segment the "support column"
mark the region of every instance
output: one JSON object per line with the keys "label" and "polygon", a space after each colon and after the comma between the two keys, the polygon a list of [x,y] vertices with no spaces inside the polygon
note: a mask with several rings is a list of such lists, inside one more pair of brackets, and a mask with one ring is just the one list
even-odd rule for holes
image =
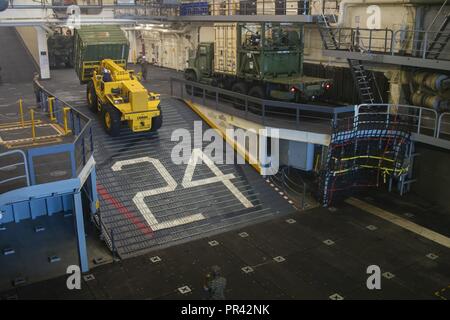
{"label": "support column", "polygon": [[73,209],[75,218],[75,222],[77,241],[79,259],[80,267],[82,272],[88,272],[89,270],[88,257],[87,252],[85,232],[84,225],[83,212],[81,194],[82,193],[78,192],[73,195],[74,204]]}
{"label": "support column", "polygon": [[98,198],[96,180],[96,170],[94,166],[89,177],[89,188],[91,193],[90,195],[91,201],[90,206],[90,210],[91,214],[93,214],[97,212],[98,208]]}
{"label": "support column", "polygon": [[136,31],[134,30],[127,30],[126,34],[129,41],[130,46],[129,49],[128,62],[131,63],[136,63],[137,59],[138,55],[139,56],[137,48]]}
{"label": "support column", "polygon": [[37,35],[38,50],[39,58],[40,75],[41,79],[50,79],[50,73],[49,62],[48,53],[47,40],[46,31],[41,27],[35,27]]}
{"label": "support column", "polygon": [[267,153],[267,138],[266,133],[267,135],[267,129],[260,129],[259,132],[259,165],[261,169],[261,174],[262,176],[266,176],[266,172],[268,164]]}

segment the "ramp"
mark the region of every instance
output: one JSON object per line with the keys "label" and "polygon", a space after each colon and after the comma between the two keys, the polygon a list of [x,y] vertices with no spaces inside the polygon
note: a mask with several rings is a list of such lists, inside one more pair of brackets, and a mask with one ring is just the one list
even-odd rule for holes
{"label": "ramp", "polygon": [[[187,164],[174,164],[171,159],[172,148],[179,143],[170,139],[175,129],[186,129],[195,141],[200,143],[200,137],[194,137],[194,122],[202,119],[184,103],[163,93],[161,105],[163,116],[163,127],[156,133],[132,133],[124,126],[119,137],[111,137],[106,134],[97,115],[88,111],[85,99],[85,87],[76,82],[73,70],[55,70],[47,86],[59,97],[83,111],[94,120],[92,124],[95,148],[94,158],[96,162],[97,182],[100,204],[100,213],[98,221],[102,226],[107,244],[111,247],[115,247],[119,257],[125,258],[149,251],[240,227],[244,225],[291,213],[296,210],[281,193],[264,180],[250,164],[196,164],[192,163],[189,170]],[[207,124],[202,122],[202,132],[209,128]],[[157,70],[151,73],[153,77],[158,77]],[[197,159],[202,153],[196,152]],[[210,143],[206,141],[200,148]],[[157,81],[152,83],[161,84]]]}
{"label": "ramp", "polygon": [[4,83],[16,83],[31,82],[33,75],[37,70],[33,59],[24,46],[14,27],[2,27],[0,30],[0,66],[1,68],[0,73],[1,81]]}
{"label": "ramp", "polygon": [[[277,192],[248,164],[214,164],[204,157],[201,148],[194,151],[189,164],[174,164],[171,159],[172,149],[179,141],[171,141],[172,132],[177,129],[185,129],[193,135],[193,123],[202,120],[183,103],[177,100],[169,98],[162,101],[164,124],[157,134],[134,134],[123,128],[121,136],[116,138],[108,137],[97,120],[95,125],[96,149],[95,158],[97,162],[98,186],[100,201],[101,222],[111,238],[118,253],[122,258],[138,254],[152,249],[198,238],[277,215],[295,211],[291,204]],[[209,128],[203,123],[203,131]],[[201,158],[203,163],[198,163]]]}

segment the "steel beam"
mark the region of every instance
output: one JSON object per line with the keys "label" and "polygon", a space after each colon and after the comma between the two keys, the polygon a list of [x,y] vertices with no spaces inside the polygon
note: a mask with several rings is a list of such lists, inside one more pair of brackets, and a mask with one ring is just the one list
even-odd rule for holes
{"label": "steel beam", "polygon": [[450,71],[450,61],[443,60],[427,59],[412,57],[393,55],[385,54],[381,54],[362,52],[352,52],[345,50],[323,50],[323,54],[326,56],[344,59],[350,59],[366,61],[374,63],[408,66]]}

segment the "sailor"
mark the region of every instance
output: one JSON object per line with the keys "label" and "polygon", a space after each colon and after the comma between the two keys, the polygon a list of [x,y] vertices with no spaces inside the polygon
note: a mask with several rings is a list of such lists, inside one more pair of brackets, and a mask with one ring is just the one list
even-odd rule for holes
{"label": "sailor", "polygon": [[145,82],[147,80],[148,64],[149,64],[145,55],[143,55],[138,61],[139,65],[140,63],[141,69],[142,78]]}
{"label": "sailor", "polygon": [[219,266],[215,265],[211,267],[211,272],[207,274],[207,279],[206,284],[204,288],[207,294],[209,300],[225,300],[224,292],[226,287],[226,281],[225,277],[221,276],[221,270]]}
{"label": "sailor", "polygon": [[103,78],[103,82],[111,82],[112,80],[112,78],[110,70],[106,68],[103,68],[102,71]]}

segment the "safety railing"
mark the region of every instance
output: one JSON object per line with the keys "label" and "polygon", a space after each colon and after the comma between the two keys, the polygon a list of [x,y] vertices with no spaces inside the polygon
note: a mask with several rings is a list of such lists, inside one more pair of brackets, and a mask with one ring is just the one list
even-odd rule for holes
{"label": "safety railing", "polygon": [[102,219],[102,215],[100,210],[99,209],[92,217],[93,221],[100,232],[100,239],[105,242],[105,243],[111,251],[114,259],[118,256],[117,249],[114,236],[114,229],[108,229],[104,223]]}
{"label": "safety railing", "polygon": [[450,47],[445,39],[448,39],[450,32],[415,30],[397,30],[394,35],[394,49],[392,54],[400,55],[404,55],[426,59],[435,59],[450,60]]}
{"label": "safety railing", "polygon": [[335,37],[338,50],[350,50],[353,48],[358,48],[363,51],[368,53],[372,52],[383,53],[391,53],[393,45],[394,33],[391,29],[371,29],[349,28],[338,28],[333,30]]}
{"label": "safety railing", "polygon": [[159,3],[155,1],[141,0],[136,0],[134,4],[124,5],[115,5],[113,8],[114,16],[118,18],[129,17],[158,17],[162,18],[169,17],[179,16],[180,10],[180,4],[176,2],[172,3]]}
{"label": "safety railing", "polygon": [[285,166],[287,167],[281,167],[277,174],[269,176],[269,181],[275,185],[279,189],[292,201],[294,206],[298,209],[303,210],[307,207],[306,196],[309,191],[306,183],[301,176],[295,173],[293,168]]}
{"label": "safety railing", "polygon": [[310,0],[287,0],[283,1],[263,0],[213,0],[209,5],[210,15],[216,16],[233,15],[308,15],[310,12]]}
{"label": "safety railing", "polygon": [[235,115],[247,120],[269,126],[276,127],[299,129],[324,133],[329,133],[331,127],[332,121],[340,117],[348,117],[354,114],[354,106],[343,106],[337,107],[295,103],[280,101],[262,99],[215,87],[177,78],[170,78],[170,90],[172,96],[181,99],[188,99],[195,103],[203,104],[220,111]]}
{"label": "safety railing", "polygon": [[[34,137],[25,139],[31,140],[26,149],[20,149],[22,145],[12,146],[14,151],[0,155],[0,187],[1,193],[22,187],[74,178],[76,178],[93,154],[94,149],[92,135],[92,131],[89,118],[66,102],[54,96],[36,81],[34,87],[36,96],[37,108],[32,109],[31,114],[40,115],[40,124],[35,126],[33,117],[25,122],[31,129]],[[46,125],[61,133],[56,140],[50,140],[45,137],[34,136],[36,130]],[[12,153],[22,155],[20,161],[15,157],[11,157]],[[22,130],[21,122],[25,123],[23,119],[17,123],[17,128]],[[10,169],[14,177],[9,177],[6,173]],[[22,179],[22,183],[5,183]],[[48,117],[48,121],[44,121],[44,117]],[[1,185],[8,185],[4,189]]]}
{"label": "safety railing", "polygon": [[441,139],[450,140],[450,112],[447,112],[440,114],[438,122],[437,133],[437,138]]}
{"label": "safety railing", "polygon": [[[44,155],[57,154],[64,150],[68,151],[71,169],[71,173],[65,177],[73,178],[77,176],[86,164],[90,157],[93,155],[94,147],[91,124],[90,118],[78,110],[73,107],[68,103],[57,97],[43,87],[39,82],[35,82],[35,89],[41,111],[48,112],[49,119],[55,122],[62,127],[65,133],[73,136],[73,141],[69,143],[46,147],[38,153],[40,156]],[[34,163],[32,157],[29,161],[31,166]],[[36,150],[31,152],[36,155]]]}
{"label": "safety railing", "polygon": [[28,170],[27,160],[26,155],[22,150],[12,150],[0,154],[0,194],[7,191],[17,188],[25,187],[30,185]]}
{"label": "safety railing", "polygon": [[179,16],[212,15],[214,16],[235,15],[319,15],[323,14],[328,15],[336,15],[339,9],[339,0],[287,0],[283,1],[265,0],[223,0],[201,1],[164,1],[152,0],[118,1],[114,3],[105,3],[101,0],[88,0],[76,1],[58,0],[46,1],[43,0],[32,3],[20,3],[20,1],[11,1],[9,7],[16,9],[39,9],[52,10],[57,18],[68,18],[67,9],[72,5],[76,5],[81,14],[86,15],[98,15],[103,9],[111,9],[116,17],[159,17],[161,18]]}
{"label": "safety railing", "polygon": [[429,59],[450,60],[450,47],[445,40],[450,34],[450,32],[427,31],[419,30],[399,30],[395,31],[390,29],[377,29],[349,28],[331,27],[330,30],[334,36],[336,41],[336,48],[330,47],[326,49],[346,50],[347,51],[352,49],[360,51],[365,53],[384,54],[399,56],[407,56],[425,59]]}
{"label": "safety railing", "polygon": [[433,141],[429,139],[423,140],[423,142],[431,143],[435,145],[447,148],[450,148],[450,113],[447,112],[439,114],[436,110],[428,108],[416,106],[406,105],[380,104],[372,105],[367,104],[357,106],[355,114],[355,118],[365,114],[371,114],[376,113],[380,115],[380,124],[388,122],[392,115],[396,116],[404,123],[408,123],[411,132],[419,137],[438,139]]}

